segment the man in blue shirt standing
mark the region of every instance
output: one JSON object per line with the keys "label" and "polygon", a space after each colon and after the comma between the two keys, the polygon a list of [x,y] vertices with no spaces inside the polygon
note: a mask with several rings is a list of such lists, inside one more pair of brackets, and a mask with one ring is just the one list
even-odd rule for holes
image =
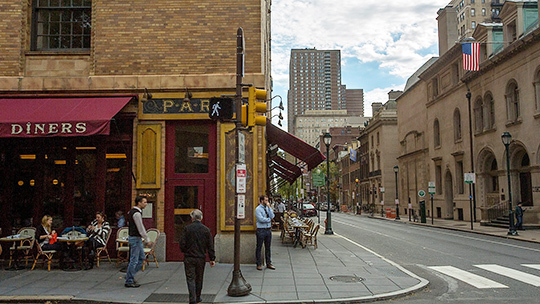
{"label": "man in blue shirt standing", "polygon": [[275,269],[271,262],[271,251],[270,251],[272,235],[271,226],[271,222],[274,217],[274,213],[269,203],[268,196],[264,195],[259,197],[259,204],[255,211],[257,231],[256,232],[257,241],[256,250],[256,258],[257,270],[262,270],[262,264],[261,253],[263,242],[265,247],[265,257],[267,268],[271,269]]}

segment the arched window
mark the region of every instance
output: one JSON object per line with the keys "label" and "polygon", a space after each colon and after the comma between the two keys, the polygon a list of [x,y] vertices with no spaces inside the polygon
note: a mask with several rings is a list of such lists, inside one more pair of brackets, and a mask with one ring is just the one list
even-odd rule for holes
{"label": "arched window", "polygon": [[499,192],[499,188],[498,175],[497,173],[498,169],[497,162],[495,158],[492,160],[491,169],[490,167],[491,184],[487,191],[489,191],[493,193],[495,193]]}
{"label": "arched window", "polygon": [[461,140],[462,136],[461,118],[459,109],[456,108],[454,112],[454,140],[456,141]]}
{"label": "arched window", "polygon": [[514,81],[516,80],[511,80],[508,85],[506,91],[505,98],[506,96],[507,106],[507,116],[509,121],[512,122],[517,121],[520,116],[519,93],[518,84]]}
{"label": "arched window", "polygon": [[536,110],[537,112],[540,111],[540,69],[539,69],[535,76],[534,82],[535,92],[535,100]]}
{"label": "arched window", "polygon": [[483,124],[484,120],[483,117],[482,100],[483,99],[479,98],[475,101],[474,106],[474,111],[475,127],[475,131],[476,133],[480,133],[482,132],[484,128]]}
{"label": "arched window", "polygon": [[483,106],[484,112],[483,110],[484,120],[484,130],[494,129],[493,128],[495,124],[495,118],[494,101],[492,95],[489,93],[485,95]]}
{"label": "arched window", "polygon": [[439,147],[440,145],[440,130],[439,123],[438,119],[435,119],[434,124],[433,131],[434,129],[434,143],[435,147]]}

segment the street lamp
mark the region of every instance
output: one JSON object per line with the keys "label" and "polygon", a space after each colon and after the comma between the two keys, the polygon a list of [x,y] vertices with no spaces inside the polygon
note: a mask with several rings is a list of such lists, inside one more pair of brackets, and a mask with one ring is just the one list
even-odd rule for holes
{"label": "street lamp", "polygon": [[515,230],[514,223],[513,215],[512,200],[511,191],[510,168],[509,146],[511,142],[512,138],[511,134],[508,132],[504,132],[501,137],[502,141],[505,146],[506,155],[507,169],[508,190],[509,208],[509,230],[507,234],[510,235],[518,235],[517,231]]}
{"label": "street lamp", "polygon": [[358,191],[359,185],[359,179],[357,178],[355,179],[356,185],[355,199],[356,205],[356,212],[358,215],[359,211],[359,207],[360,209],[359,202],[359,195]]}
{"label": "street lamp", "polygon": [[326,152],[327,174],[326,184],[327,188],[327,216],[326,223],[327,221],[326,227],[325,234],[330,235],[334,234],[333,233],[331,226],[331,209],[330,194],[329,169],[329,147],[331,143],[332,138],[331,133],[327,132],[323,135],[323,139],[325,146],[326,144]]}
{"label": "street lamp", "polygon": [[400,220],[399,213],[399,207],[398,190],[398,174],[399,168],[396,164],[393,169],[394,169],[395,177],[396,199],[395,197],[396,211],[396,220]]}

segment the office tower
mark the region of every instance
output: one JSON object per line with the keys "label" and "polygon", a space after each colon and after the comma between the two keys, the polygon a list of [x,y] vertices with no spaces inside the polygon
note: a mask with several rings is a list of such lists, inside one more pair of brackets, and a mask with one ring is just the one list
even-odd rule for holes
{"label": "office tower", "polygon": [[291,54],[289,70],[288,113],[288,128],[289,132],[294,133],[296,116],[304,114],[306,110],[338,110],[343,109],[343,96],[345,93],[341,84],[341,67],[340,50],[318,50],[314,49],[295,49],[291,50]]}

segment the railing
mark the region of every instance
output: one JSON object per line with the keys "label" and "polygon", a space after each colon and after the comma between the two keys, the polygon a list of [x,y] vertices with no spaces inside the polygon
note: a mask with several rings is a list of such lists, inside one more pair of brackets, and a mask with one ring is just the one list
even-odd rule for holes
{"label": "railing", "polygon": [[507,201],[500,203],[496,205],[490,206],[486,211],[487,216],[487,220],[490,222],[498,218],[508,215],[509,210],[509,206]]}

